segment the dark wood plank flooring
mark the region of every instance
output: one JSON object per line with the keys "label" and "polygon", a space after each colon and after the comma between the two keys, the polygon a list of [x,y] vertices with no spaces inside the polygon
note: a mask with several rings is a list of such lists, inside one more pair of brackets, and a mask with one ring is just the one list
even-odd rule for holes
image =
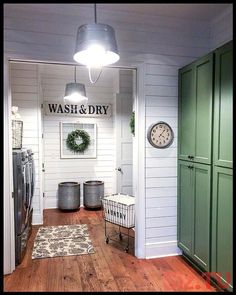
{"label": "dark wood plank flooring", "polygon": [[[86,210],[82,208],[76,212],[62,212],[56,209],[50,209],[44,210],[44,226],[55,225],[78,224],[88,224],[90,236],[95,250],[95,254],[87,255],[48,258],[31,260],[34,239],[39,226],[33,226],[32,234],[28,243],[28,248],[23,261],[12,274],[4,276],[4,292],[13,291],[17,292],[26,291],[81,291],[156,291],[217,291],[214,287],[210,285],[180,256],[175,256],[152,259],[137,259],[132,248],[134,241],[131,237],[131,247],[128,253],[124,252],[124,247],[123,243],[111,241],[107,244],[105,243],[104,228],[104,222],[101,210]],[[109,227],[109,233],[117,231],[118,226],[107,223]]]}

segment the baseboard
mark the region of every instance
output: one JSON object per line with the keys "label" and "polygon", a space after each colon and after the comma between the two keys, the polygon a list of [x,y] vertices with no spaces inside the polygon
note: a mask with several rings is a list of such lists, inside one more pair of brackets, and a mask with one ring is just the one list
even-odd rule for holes
{"label": "baseboard", "polygon": [[36,225],[43,224],[43,213],[34,213],[33,211],[32,221],[32,225]]}
{"label": "baseboard", "polygon": [[[58,200],[59,199],[55,198],[46,197],[44,200],[44,209],[57,209],[58,207]],[[81,203],[80,207],[83,207],[83,203]]]}
{"label": "baseboard", "polygon": [[181,255],[182,253],[182,251],[178,248],[177,243],[177,241],[172,241],[170,242],[166,242],[152,243],[146,244],[146,259],[148,259],[160,257],[165,257],[170,256]]}

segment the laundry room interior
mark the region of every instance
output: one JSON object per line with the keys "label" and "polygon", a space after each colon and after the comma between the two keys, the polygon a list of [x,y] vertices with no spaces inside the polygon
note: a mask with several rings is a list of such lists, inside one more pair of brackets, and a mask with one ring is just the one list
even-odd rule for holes
{"label": "laundry room interior", "polygon": [[[43,220],[43,209],[58,208],[58,184],[62,182],[80,182],[80,206],[84,206],[83,191],[83,183],[87,181],[102,181],[104,185],[104,196],[118,192],[132,195],[133,136],[131,127],[129,126],[132,116],[134,102],[136,71],[131,69],[107,68],[103,69],[98,81],[95,85],[90,83],[86,67],[69,65],[45,64],[39,64],[19,62],[12,62],[10,75],[12,94],[12,107],[18,107],[18,113],[23,123],[22,148],[31,149],[34,155],[35,167],[35,186],[33,202],[33,224],[41,224]],[[56,108],[59,104],[64,105],[65,88],[67,83],[74,82],[74,78],[85,85],[87,99],[86,104],[95,106],[109,105],[109,112],[99,113],[92,112],[83,116],[79,113],[66,114]],[[93,151],[85,153],[75,153],[67,149],[67,154],[63,155],[61,151],[62,141],[62,128],[61,124],[68,124],[71,131],[84,125],[74,126],[70,124],[90,124],[96,131],[96,135],[92,134],[94,142]],[[48,105],[55,108],[55,114],[48,114],[45,110]],[[95,71],[91,74],[95,75],[99,72]],[[119,166],[123,171],[118,171]]]}

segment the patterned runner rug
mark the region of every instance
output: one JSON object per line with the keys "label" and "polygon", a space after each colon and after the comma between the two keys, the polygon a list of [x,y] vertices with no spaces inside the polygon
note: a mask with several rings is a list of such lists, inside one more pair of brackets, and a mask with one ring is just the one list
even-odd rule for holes
{"label": "patterned runner rug", "polygon": [[52,226],[40,227],[38,231],[34,242],[34,246],[32,254],[32,259],[43,258],[55,257],[60,256],[67,256],[87,254],[95,253],[92,243],[89,237],[88,228],[86,224],[78,224],[74,225]]}

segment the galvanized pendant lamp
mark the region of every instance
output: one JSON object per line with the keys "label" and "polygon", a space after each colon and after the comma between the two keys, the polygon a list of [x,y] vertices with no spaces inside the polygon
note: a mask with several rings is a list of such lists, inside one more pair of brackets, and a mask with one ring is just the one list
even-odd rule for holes
{"label": "galvanized pendant lamp", "polygon": [[75,61],[79,63],[87,66],[89,70],[89,77],[91,83],[95,83],[98,79],[100,77],[101,71],[96,81],[92,81],[90,69],[93,68],[101,68],[108,65],[113,64],[119,60],[119,55],[115,36],[115,32],[113,28],[106,24],[97,23],[97,19],[96,4],[94,4],[95,23],[91,24],[86,24],[79,27],[77,32],[76,45],[75,53],[73,57]]}
{"label": "galvanized pendant lamp", "polygon": [[64,98],[66,102],[78,103],[82,104],[86,104],[88,99],[86,96],[85,85],[80,83],[77,83],[76,80],[76,68],[75,66],[74,72],[74,76],[75,82],[69,83],[66,84],[65,93],[65,94]]}

